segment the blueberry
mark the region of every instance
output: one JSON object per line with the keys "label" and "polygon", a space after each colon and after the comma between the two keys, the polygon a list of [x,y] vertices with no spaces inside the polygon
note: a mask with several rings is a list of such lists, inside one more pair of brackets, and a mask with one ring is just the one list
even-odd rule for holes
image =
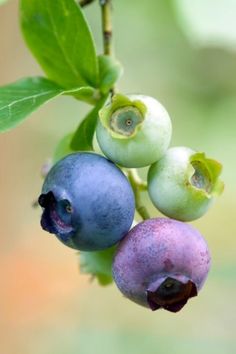
{"label": "blueberry", "polygon": [[47,231],[54,234],[65,244],[70,247],[81,250],[90,251],[102,250],[113,245],[123,238],[128,231],[133,221],[135,206],[133,191],[126,177],[112,162],[97,154],[91,153],[75,153],[67,156],[55,164],[48,174],[43,185],[42,192],[39,198],[39,203],[43,209],[41,221],[42,228]]}
{"label": "blueberry", "polygon": [[149,307],[153,311],[161,308],[173,312],[178,312],[187,302],[189,298],[196,296],[198,292],[202,287],[206,279],[210,266],[210,257],[207,245],[200,233],[187,224],[175,220],[164,218],[156,218],[147,220],[135,226],[120,243],[113,263],[113,277],[120,291],[129,299],[143,306]]}
{"label": "blueberry", "polygon": [[148,174],[148,190],[151,200],[158,210],[168,217],[183,221],[190,221],[198,218],[205,214],[212,204],[214,200],[223,190],[223,182],[219,179],[222,169],[221,164],[215,160],[207,158],[204,153],[194,151],[186,147],[175,147],[168,150],[164,156],[150,167]]}
{"label": "blueberry", "polygon": [[147,166],[160,159],[167,149],[171,140],[172,127],[170,119],[168,114],[164,107],[155,99],[151,97],[142,95],[128,95],[126,96],[119,94],[113,96],[112,101],[100,110],[99,115],[99,120],[96,131],[96,134],[99,145],[104,154],[113,161],[121,166],[133,168]]}

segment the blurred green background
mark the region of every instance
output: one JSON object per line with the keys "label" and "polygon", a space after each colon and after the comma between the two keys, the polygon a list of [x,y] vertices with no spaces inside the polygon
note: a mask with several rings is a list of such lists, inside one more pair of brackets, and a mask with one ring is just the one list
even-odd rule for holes
{"label": "blurred green background", "polygon": [[[40,210],[31,208],[32,202],[36,199],[41,187],[40,169],[44,161],[51,156],[58,141],[65,134],[73,130],[86,112],[89,106],[77,102],[70,97],[63,97],[51,102],[32,115],[30,119],[16,129],[0,136],[0,189],[1,203],[0,272],[1,280],[0,303],[0,352],[6,354],[111,354],[126,353],[187,354],[233,354],[236,350],[236,266],[235,219],[236,203],[235,162],[236,144],[235,140],[236,120],[236,2],[232,0],[219,1],[209,0],[156,0],[140,1],[114,0],[114,40],[117,57],[125,66],[125,74],[118,87],[126,93],[141,93],[154,96],[164,104],[172,117],[173,127],[172,146],[186,145],[206,153],[224,164],[225,191],[207,215],[193,223],[207,239],[212,255],[212,268],[207,281],[198,298],[193,298],[179,314],[172,314],[165,311],[151,312],[127,300],[119,293],[114,285],[107,288],[101,288],[87,276],[78,274],[78,259],[74,251],[66,248],[53,237],[41,230],[39,224]],[[19,29],[17,13],[18,1],[12,0],[0,7],[0,86],[24,76],[41,75],[41,71],[24,45]],[[86,11],[97,41],[98,51],[102,50],[99,5],[93,4]],[[158,216],[157,212],[150,206],[152,216]]]}

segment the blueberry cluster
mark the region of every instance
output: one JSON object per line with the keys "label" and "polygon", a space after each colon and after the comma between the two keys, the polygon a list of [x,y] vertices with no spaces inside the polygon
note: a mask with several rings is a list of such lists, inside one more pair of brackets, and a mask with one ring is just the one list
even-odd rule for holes
{"label": "blueberry cluster", "polygon": [[[45,230],[56,235],[58,239],[68,246],[83,251],[93,251],[104,250],[117,244],[112,268],[113,278],[119,289],[126,297],[139,304],[154,310],[162,308],[172,312],[178,312],[192,296],[196,296],[203,285],[210,267],[210,257],[207,244],[199,232],[182,221],[190,221],[198,218],[205,214],[216,196],[222,192],[223,184],[219,177],[222,167],[217,161],[207,158],[204,153],[194,151],[185,147],[169,148],[172,131],[171,121],[165,108],[154,98],[141,95],[122,95],[118,94],[113,96],[111,101],[100,110],[96,133],[98,144],[106,157],[90,152],[78,152],[68,155],[54,165],[46,177],[39,199],[39,203],[43,209],[41,224]],[[137,206],[136,196],[130,182],[121,168],[131,169],[149,166],[147,188],[151,201],[167,218],[148,219],[131,228]]]}

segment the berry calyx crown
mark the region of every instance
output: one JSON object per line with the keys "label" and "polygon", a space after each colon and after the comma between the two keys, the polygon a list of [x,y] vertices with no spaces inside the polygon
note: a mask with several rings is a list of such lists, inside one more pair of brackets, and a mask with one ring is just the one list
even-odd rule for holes
{"label": "berry calyx crown", "polygon": [[128,97],[121,94],[117,94],[112,97],[111,102],[110,102],[102,108],[99,112],[100,121],[103,126],[108,130],[110,134],[113,138],[122,139],[128,139],[135,136],[145,120],[145,116],[147,109],[145,105],[142,101],[138,100],[132,100]]}

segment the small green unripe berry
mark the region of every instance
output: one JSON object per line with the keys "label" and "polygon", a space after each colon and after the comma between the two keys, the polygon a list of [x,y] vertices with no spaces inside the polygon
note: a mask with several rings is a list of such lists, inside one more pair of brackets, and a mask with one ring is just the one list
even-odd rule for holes
{"label": "small green unripe berry", "polygon": [[114,162],[122,166],[131,168],[136,167],[142,167],[147,166],[160,159],[167,149],[170,142],[172,130],[171,122],[168,114],[163,106],[155,99],[151,97],[142,95],[132,95],[124,96],[119,94],[112,97],[112,101],[100,110],[99,115],[99,120],[96,132],[98,143],[101,149],[106,156]]}
{"label": "small green unripe berry", "polygon": [[222,168],[221,164],[214,160],[206,157],[204,153],[198,153],[186,147],[176,147],[168,150],[164,156],[150,167],[148,174],[148,191],[153,204],[165,215],[171,218],[184,221],[190,221],[198,218],[205,214],[211,205],[215,196],[219,195],[223,190],[223,183],[219,178]]}

